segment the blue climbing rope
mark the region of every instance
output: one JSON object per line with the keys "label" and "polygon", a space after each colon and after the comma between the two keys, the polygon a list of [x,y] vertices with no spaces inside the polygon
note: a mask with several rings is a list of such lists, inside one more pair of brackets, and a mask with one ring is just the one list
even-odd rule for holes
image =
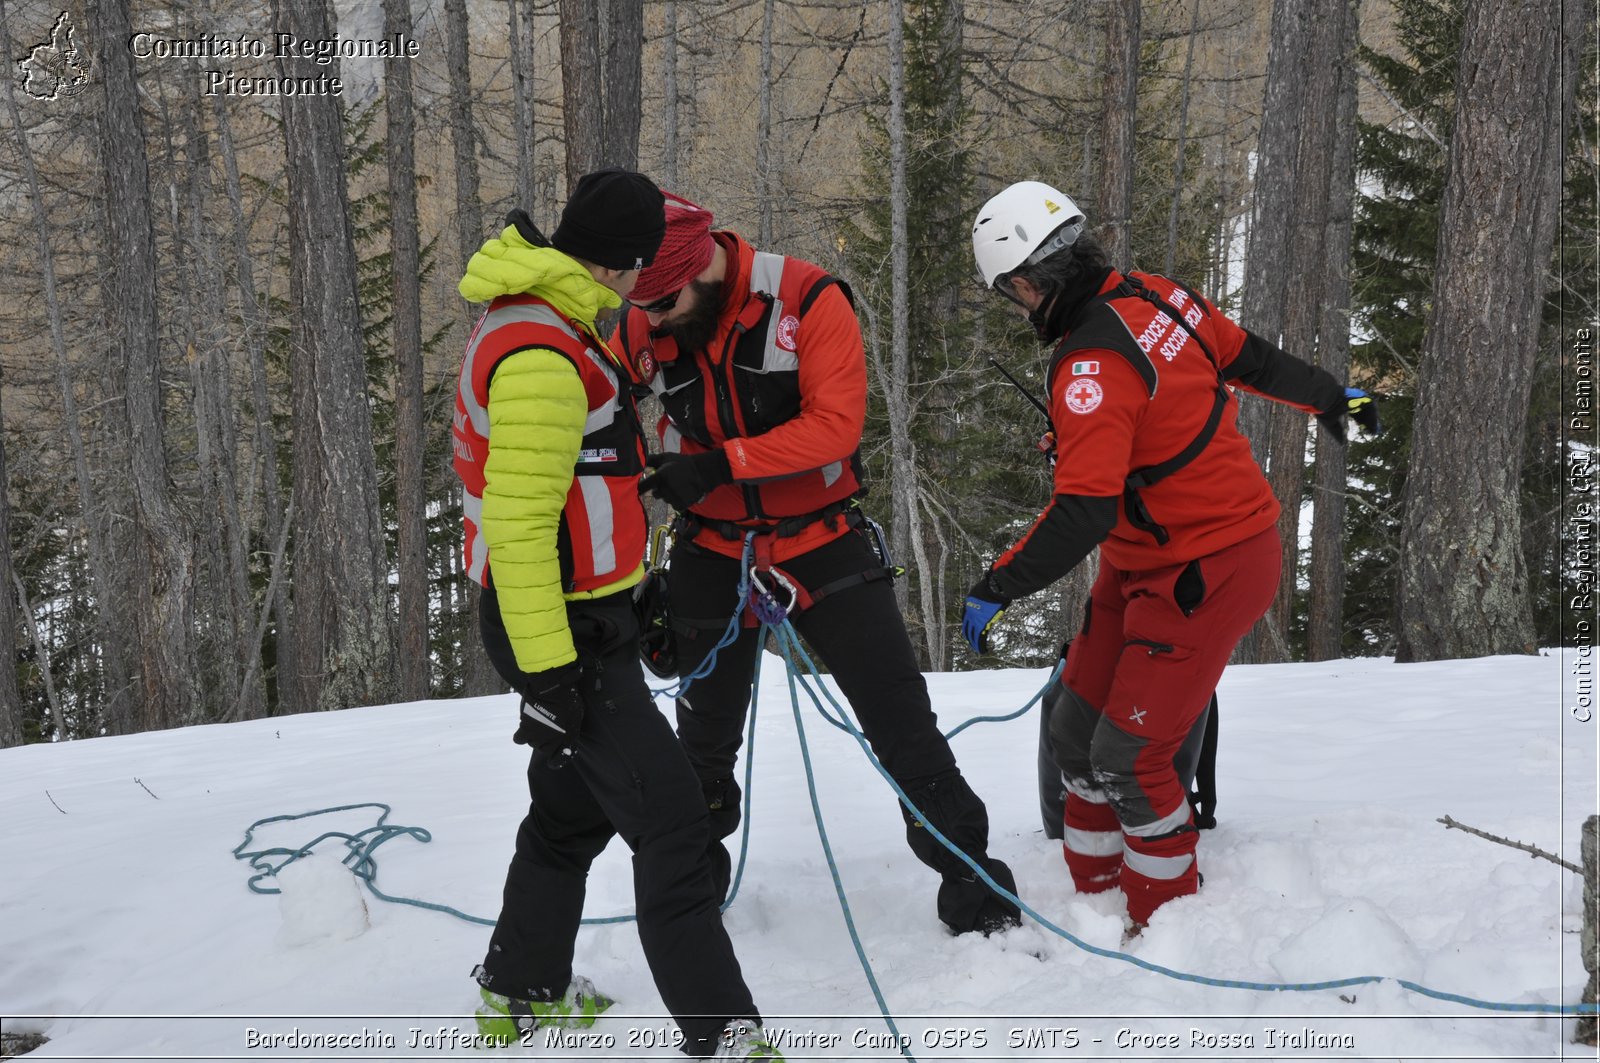
{"label": "blue climbing rope", "polygon": [[790,656],[789,642],[795,630],[785,619],[779,627],[773,628],[763,625],[763,638],[768,630],[774,631],[788,667],[788,682],[800,749],[806,775],[809,796],[819,837],[851,940],[883,1019],[902,1055],[913,1063],[915,1058],[908,1049],[908,1039],[901,1036],[887,1005],[857,930],[827,834],[819,800],[796,687],[797,675]]}
{"label": "blue climbing rope", "polygon": [[[850,936],[882,1016],[906,1059],[915,1062],[895,1025],[857,931],[823,821],[797,692],[803,688],[823,720],[853,736],[874,769],[883,777],[905,808],[938,842],[970,868],[995,893],[1011,902],[1042,926],[1083,951],[1181,981],[1215,987],[1267,992],[1306,992],[1334,990],[1389,980],[1418,995],[1482,1010],[1562,1016],[1593,1015],[1600,1011],[1596,1004],[1538,1004],[1490,1001],[1431,988],[1410,980],[1371,975],[1315,982],[1277,983],[1215,978],[1176,970],[1127,953],[1091,944],[1052,922],[993,879],[988,872],[929,821],[872,752],[868,742],[821,680],[820,671],[800,642],[793,625],[779,610],[761,614],[761,641],[772,631],[786,665],[790,694],[815,822]],[[261,883],[331,838],[342,839],[348,851],[342,862],[381,900],[445,913],[475,924],[494,926],[495,921],[469,915],[450,906],[388,894],[378,889],[375,850],[395,837],[408,836],[426,844],[432,837],[426,828],[388,825],[391,807],[375,801],[262,818],[252,823],[232,855],[247,861],[255,872],[247,886],[261,895],[281,892]],[[248,849],[259,827],[363,808],[382,810],[376,825],[354,833],[327,831],[299,848]],[[740,853],[724,911],[734,902],[746,867],[752,810],[753,767],[760,670],[758,666],[753,682],[748,724]],[[699,668],[683,679],[671,696],[680,696],[690,682],[709,673],[717,652],[737,639],[744,609],[749,606],[751,537],[746,538],[739,604],[722,639]],[[945,734],[950,739],[975,723],[1013,720],[1025,714],[1055,683],[1062,667],[1059,662],[1045,685],[1021,709],[1003,716],[976,716]],[[582,919],[585,926],[633,922],[635,915]],[[661,697],[673,690],[652,692]],[[836,714],[830,714],[823,697]]]}
{"label": "blue climbing rope", "polygon": [[[940,844],[968,866],[992,891],[1015,904],[1038,923],[1085,952],[1116,960],[1180,981],[1217,987],[1269,992],[1304,992],[1333,990],[1391,980],[1417,994],[1482,1010],[1569,1016],[1598,1013],[1597,1004],[1538,1004],[1489,1001],[1431,988],[1406,979],[1391,979],[1374,975],[1305,983],[1276,983],[1214,978],[1173,969],[1120,951],[1092,945],[1049,920],[993,879],[976,861],[957,846],[927,819],[874,755],[864,735],[855,726],[845,726],[876,771],[886,780],[900,801]],[[787,619],[782,626],[784,634],[779,640],[791,678],[791,692],[797,681],[824,719],[839,725],[823,706],[809,680],[813,679],[841,720],[848,721],[841,706],[820,680],[820,671],[800,643]],[[807,671],[801,676],[794,655],[798,656]],[[866,965],[865,954],[857,950]]]}
{"label": "blue climbing rope", "polygon": [[[341,862],[378,898],[387,902],[407,905],[449,914],[470,922],[492,926],[496,921],[470,915],[451,907],[417,899],[390,895],[378,889],[375,850],[396,837],[409,836],[423,843],[431,842],[431,832],[419,827],[391,826],[387,822],[392,810],[389,805],[377,802],[365,802],[259,819],[251,824],[241,842],[231,853],[237,859],[247,860],[256,874],[249,879],[248,886],[254,893],[270,895],[281,893],[279,887],[262,885],[262,880],[276,875],[290,864],[311,854],[320,843],[335,838],[342,840],[348,852]],[[327,831],[297,848],[274,847],[252,850],[248,849],[258,828],[273,823],[288,822],[341,812],[373,808],[382,810],[376,825],[354,833]]]}
{"label": "blue climbing rope", "polygon": [[[375,853],[380,846],[397,837],[408,836],[427,844],[433,837],[425,828],[387,824],[393,809],[381,802],[364,802],[258,819],[247,828],[243,839],[231,854],[237,859],[248,861],[255,874],[247,881],[248,888],[257,894],[274,895],[281,893],[279,887],[263,885],[263,880],[273,877],[295,861],[310,855],[320,844],[335,838],[342,840],[348,852],[341,862],[363,882],[372,895],[383,901],[443,913],[477,925],[494,926],[497,920],[468,914],[450,906],[414,898],[391,895],[379,889],[376,882],[378,869]],[[327,831],[296,848],[278,847],[249,849],[257,829],[275,823],[289,822],[360,809],[381,809],[377,824],[356,832]],[[727,897],[720,908],[725,912],[736,898],[747,862],[753,787],[752,758],[747,755],[739,855]],[[581,919],[581,925],[608,925],[637,921],[634,914]],[[755,706],[753,698],[745,743],[753,753],[755,737]]]}
{"label": "blue climbing rope", "polygon": [[1064,668],[1065,659],[1057,661],[1047,681],[1032,698],[1018,710],[1004,715],[982,715],[973,717],[944,734],[946,739],[952,739],[968,727],[985,722],[1006,722],[1023,716],[1048,693],[1056,683]]}
{"label": "blue climbing rope", "polygon": [[746,534],[742,550],[740,579],[737,585],[737,604],[722,635],[699,665],[686,676],[680,677],[679,682],[659,689],[650,687],[651,694],[658,698],[664,697],[674,699],[684,697],[694,681],[708,675],[715,667],[719,653],[737,640],[742,627],[744,614],[749,605],[751,583],[750,578],[755,531]]}

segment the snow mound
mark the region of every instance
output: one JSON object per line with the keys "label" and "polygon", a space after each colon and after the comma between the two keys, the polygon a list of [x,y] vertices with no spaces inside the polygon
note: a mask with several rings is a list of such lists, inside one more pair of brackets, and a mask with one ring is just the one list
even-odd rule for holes
{"label": "snow mound", "polygon": [[1345,898],[1332,901],[1320,916],[1302,931],[1286,939],[1268,962],[1287,981],[1301,983],[1370,975],[1419,981],[1426,965],[1418,949],[1406,932],[1385,912],[1364,898]]}
{"label": "snow mound", "polygon": [[335,857],[329,854],[312,853],[287,865],[276,874],[275,880],[280,890],[279,909],[282,919],[279,941],[286,946],[295,947],[327,941],[331,942],[352,940],[370,928],[369,914],[357,878]]}

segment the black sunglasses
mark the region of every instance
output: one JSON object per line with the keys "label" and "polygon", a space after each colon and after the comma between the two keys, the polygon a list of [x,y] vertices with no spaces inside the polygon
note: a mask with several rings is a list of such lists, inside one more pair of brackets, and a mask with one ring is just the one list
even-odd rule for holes
{"label": "black sunglasses", "polygon": [[634,304],[638,309],[647,314],[665,314],[674,308],[683,290],[681,287],[648,304]]}

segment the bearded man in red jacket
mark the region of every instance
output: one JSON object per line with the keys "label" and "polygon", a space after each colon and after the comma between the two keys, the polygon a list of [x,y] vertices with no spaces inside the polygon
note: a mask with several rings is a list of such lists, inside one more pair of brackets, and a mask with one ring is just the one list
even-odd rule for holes
{"label": "bearded man in red jacket", "polygon": [[[988,824],[985,806],[963,778],[937,721],[891,586],[892,573],[875,550],[857,500],[864,488],[858,452],[866,413],[867,379],[862,339],[847,285],[810,262],[754,249],[735,232],[712,230],[712,213],[669,193],[666,237],[651,266],[641,274],[613,344],[662,403],[661,452],[648,460],[655,471],[640,484],[681,512],[666,580],[680,675],[691,675],[719,641],[737,607],[747,537],[752,533],[755,567],[769,580],[794,586],[791,622],[820,657],[848,699],[876,756],[932,824],[1013,894],[1015,881],[1007,865],[987,855]],[[713,821],[711,857],[725,892],[731,863],[722,840],[738,827],[740,790],[733,777],[759,649],[757,628],[748,622],[735,642],[720,650],[710,674],[694,680],[676,705],[679,738],[699,776]],[[941,875],[937,914],[953,933],[988,932],[1019,924],[1018,908],[998,895],[902,808],[914,855]]]}

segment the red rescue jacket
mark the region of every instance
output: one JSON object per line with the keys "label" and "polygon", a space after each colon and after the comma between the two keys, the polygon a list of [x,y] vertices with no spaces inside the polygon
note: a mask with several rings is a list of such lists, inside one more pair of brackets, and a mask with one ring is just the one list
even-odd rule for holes
{"label": "red rescue jacket", "polygon": [[847,532],[843,519],[803,519],[836,513],[863,489],[858,449],[865,419],[867,383],[863,345],[846,285],[805,260],[758,252],[733,232],[713,233],[728,255],[724,302],[714,336],[703,351],[680,351],[670,335],[653,334],[642,310],[631,308],[613,338],[613,345],[661,402],[665,413],[659,429],[663,450],[695,454],[720,447],[728,457],[735,482],[716,488],[690,511],[703,525],[695,541],[720,553],[738,557],[743,537],[723,534],[729,527],[798,530],[773,539],[774,562],[804,553]]}
{"label": "red rescue jacket", "polygon": [[[1202,296],[1163,276],[1132,273],[1133,287],[1114,270],[1053,354],[1047,380],[1056,442],[1055,496],[1117,497],[1117,522],[1100,545],[1106,561],[1127,572],[1183,563],[1240,542],[1275,524],[1281,509],[1237,424],[1238,405],[1226,388],[1235,384],[1312,413],[1336,403],[1343,390],[1329,374],[1292,358],[1234,323]],[[1194,446],[1197,450],[1176,469],[1133,491],[1140,470],[1158,469]],[[1158,305],[1133,293],[1140,286],[1178,312],[1211,352]],[[994,563],[999,570],[1028,548],[1032,531]]]}

